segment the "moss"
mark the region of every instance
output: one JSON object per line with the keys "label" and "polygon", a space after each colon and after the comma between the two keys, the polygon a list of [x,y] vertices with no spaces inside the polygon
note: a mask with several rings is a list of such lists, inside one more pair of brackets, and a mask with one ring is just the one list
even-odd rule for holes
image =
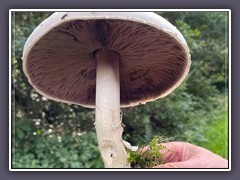
{"label": "moss", "polygon": [[161,152],[161,150],[166,150],[172,152],[172,151],[166,148],[167,147],[163,145],[160,143],[167,142],[172,138],[167,138],[164,136],[160,136],[158,135],[154,137],[153,138],[147,147],[147,151],[145,147],[143,151],[143,146],[136,151],[132,151],[128,150],[129,158],[128,156],[128,161],[131,165],[132,168],[151,168],[158,165],[162,164],[167,163],[167,160],[166,160]]}

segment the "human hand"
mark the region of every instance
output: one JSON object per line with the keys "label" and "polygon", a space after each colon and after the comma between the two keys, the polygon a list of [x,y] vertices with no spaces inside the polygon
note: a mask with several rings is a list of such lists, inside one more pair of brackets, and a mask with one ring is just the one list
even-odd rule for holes
{"label": "human hand", "polygon": [[228,161],[225,159],[215,154],[208,150],[198,146],[189,143],[183,142],[171,142],[167,143],[162,143],[162,145],[167,146],[165,147],[171,151],[163,150],[160,151],[163,153],[164,157],[168,162],[168,163],[160,165],[153,167],[154,168],[228,168]]}

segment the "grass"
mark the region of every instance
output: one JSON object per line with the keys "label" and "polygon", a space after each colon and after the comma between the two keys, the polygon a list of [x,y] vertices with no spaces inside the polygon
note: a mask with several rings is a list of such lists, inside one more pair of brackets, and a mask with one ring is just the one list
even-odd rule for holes
{"label": "grass", "polygon": [[208,125],[204,131],[204,136],[207,140],[199,144],[198,145],[203,147],[217,154],[226,159],[228,159],[228,109],[226,108],[222,108],[221,110],[217,111],[216,115],[216,119],[211,123]]}

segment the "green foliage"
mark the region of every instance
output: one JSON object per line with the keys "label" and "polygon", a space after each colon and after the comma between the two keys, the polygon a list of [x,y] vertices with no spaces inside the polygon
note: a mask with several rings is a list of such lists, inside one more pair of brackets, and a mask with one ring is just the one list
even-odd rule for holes
{"label": "green foliage", "polygon": [[168,161],[162,156],[164,155],[160,152],[163,150],[166,150],[171,152],[171,150],[167,149],[166,146],[162,145],[161,143],[169,141],[169,139],[163,136],[155,136],[151,141],[147,147],[147,149],[144,149],[144,147],[138,148],[138,150],[136,151],[130,151],[129,149],[128,154],[129,154],[128,161],[131,165],[132,168],[149,168],[162,164],[166,163]]}
{"label": "green foliage", "polygon": [[206,127],[203,132],[203,135],[208,138],[205,138],[205,141],[199,143],[198,145],[201,146],[205,147],[205,148],[210,150],[215,153],[227,159],[228,159],[228,127],[228,111],[223,101],[222,103],[222,107],[221,109],[216,111],[216,115],[212,122],[209,123]]}
{"label": "green foliage", "polygon": [[[150,141],[153,136],[157,134],[163,134],[168,137],[174,137],[175,140],[186,141],[203,146],[224,157],[226,157],[227,150],[220,152],[228,147],[226,136],[220,136],[221,133],[226,132],[228,127],[226,122],[227,110],[227,104],[224,100],[228,95],[228,27],[228,14],[224,12],[157,12],[172,23],[178,28],[185,38],[190,48],[192,63],[189,75],[182,85],[169,95],[159,100],[135,107],[123,109],[123,123],[126,125],[123,134],[125,139],[133,144],[139,145],[146,144]],[[34,29],[37,26],[47,17],[52,14],[49,12],[14,12],[12,18],[12,117],[12,166],[16,168],[96,168],[103,167],[97,144],[94,126],[94,119],[95,115],[94,110],[48,100],[37,93],[29,84],[22,70],[22,52],[26,39]]]}
{"label": "green foliage", "polygon": [[31,119],[26,120],[16,119],[14,126],[18,128],[13,131],[13,147],[12,152],[13,156],[13,160],[12,164],[13,168],[103,168],[103,162],[102,162],[97,144],[96,136],[94,132],[90,132],[82,134],[70,134],[58,135],[54,132],[55,130],[49,129],[45,131],[35,127],[34,126]]}

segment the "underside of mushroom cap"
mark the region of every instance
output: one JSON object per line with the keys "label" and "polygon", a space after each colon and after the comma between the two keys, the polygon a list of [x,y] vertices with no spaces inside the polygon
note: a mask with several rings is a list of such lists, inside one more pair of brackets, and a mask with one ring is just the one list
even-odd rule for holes
{"label": "underside of mushroom cap", "polygon": [[[50,99],[69,103],[78,104],[87,107],[95,107],[96,78],[96,61],[93,54],[99,49],[104,48],[116,51],[120,57],[120,102],[122,107],[132,106],[157,99],[165,96],[175,89],[183,80],[189,71],[190,61],[190,55],[185,42],[179,35],[179,31],[170,28],[164,29],[165,25],[144,21],[135,17],[123,16],[116,17],[114,16],[91,18],[86,19],[77,17],[71,18],[71,12],[57,15],[59,23],[48,28],[50,20],[46,21],[37,28],[42,28],[48,24],[47,29],[40,33],[40,36],[36,36],[36,32],[41,30],[35,30],[31,38],[26,44],[24,49],[23,64],[24,71],[33,87],[41,94]],[[55,14],[52,19],[56,18],[56,12]]]}

